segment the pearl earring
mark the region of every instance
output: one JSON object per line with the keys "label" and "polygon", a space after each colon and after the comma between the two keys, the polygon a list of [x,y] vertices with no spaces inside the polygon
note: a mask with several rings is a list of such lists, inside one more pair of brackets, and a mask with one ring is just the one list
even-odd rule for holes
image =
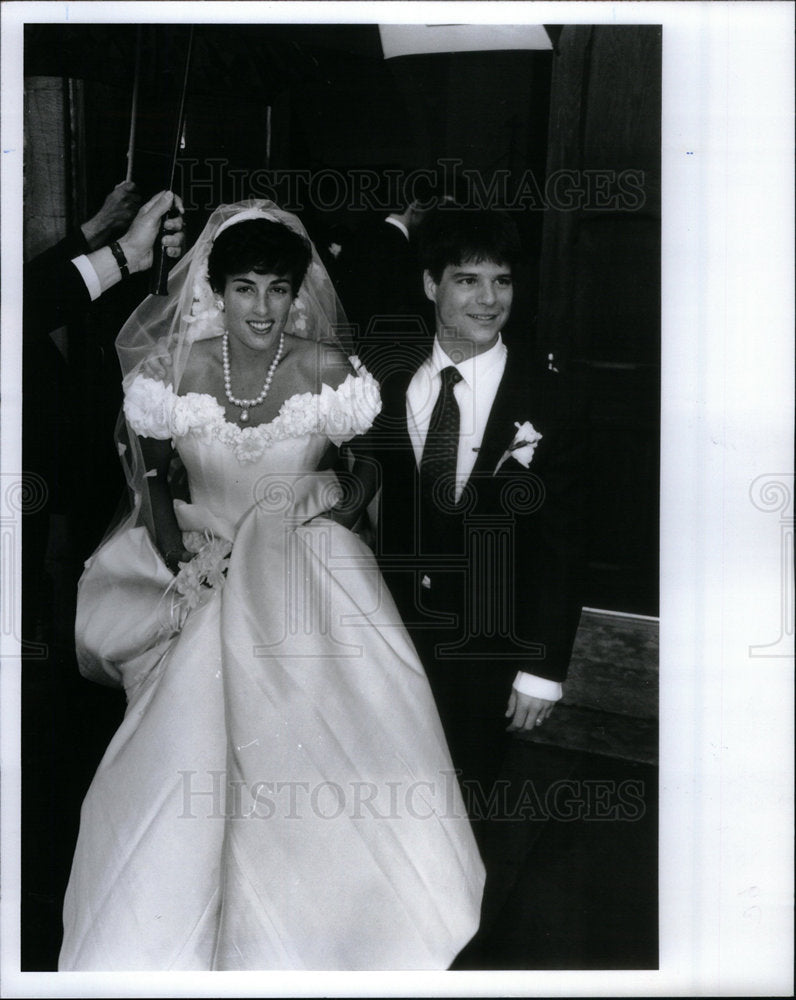
{"label": "pearl earring", "polygon": [[225,307],[224,304],[223,300],[219,298],[220,299],[217,299],[215,304],[217,308],[220,312],[224,312]]}

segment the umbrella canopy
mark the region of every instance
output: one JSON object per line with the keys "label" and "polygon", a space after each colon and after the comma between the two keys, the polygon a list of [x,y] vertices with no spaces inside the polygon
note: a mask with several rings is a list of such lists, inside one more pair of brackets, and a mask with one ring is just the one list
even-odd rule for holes
{"label": "umbrella canopy", "polygon": [[[382,146],[393,136],[401,147],[400,129],[387,125],[387,118],[407,118],[389,107],[382,49],[377,25],[199,24],[194,26],[186,106],[189,155],[222,157],[237,168],[230,145],[241,135],[241,117],[263,129],[259,111],[280,101],[297,128],[291,135],[282,127],[279,142],[302,143],[300,132],[312,132],[312,148],[335,147],[335,137],[353,152],[366,134]],[[104,123],[102,141],[124,150],[127,144],[119,134],[128,130],[137,54],[139,58],[138,127],[136,138],[136,177],[151,175],[154,161],[170,158],[174,144],[190,26],[186,24],[70,24],[30,24],[25,29],[25,76],[64,77],[85,82],[88,102],[98,106]],[[351,95],[352,88],[369,97],[354,110],[351,100],[338,100],[336,113],[329,115],[330,95]],[[215,134],[212,155],[195,141],[212,127]],[[167,182],[168,170],[162,180],[151,179],[157,187]],[[243,116],[242,107],[252,109]]]}

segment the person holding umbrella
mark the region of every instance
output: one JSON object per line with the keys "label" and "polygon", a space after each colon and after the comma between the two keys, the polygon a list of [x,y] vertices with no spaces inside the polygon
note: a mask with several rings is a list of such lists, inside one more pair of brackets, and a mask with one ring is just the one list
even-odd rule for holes
{"label": "person holding umbrella", "polygon": [[185,242],[181,198],[167,191],[157,193],[143,207],[136,184],[125,180],[110,192],[99,211],[76,231],[25,264],[23,273],[23,466],[26,475],[35,477],[42,485],[42,503],[25,518],[23,581],[23,632],[31,638],[38,626],[45,558],[49,535],[50,514],[64,509],[71,482],[69,466],[71,457],[69,418],[75,373],[48,334],[65,325],[79,323],[96,300],[131,274],[148,269],[152,264],[153,248],[161,231],[161,217],[175,205],[179,214],[165,220],[160,241],[167,259],[173,261],[182,254]]}
{"label": "person holding umbrella", "polygon": [[60,326],[80,318],[94,301],[114,286],[134,273],[148,269],[152,265],[153,248],[160,231],[161,219],[175,204],[179,213],[163,221],[164,232],[160,241],[165,254],[172,259],[180,258],[184,245],[182,203],[179,196],[162,190],[139,209],[141,198],[133,181],[123,181],[110,192],[98,213],[81,225],[80,230],[39,254],[25,265],[23,327],[25,340],[39,339]]}

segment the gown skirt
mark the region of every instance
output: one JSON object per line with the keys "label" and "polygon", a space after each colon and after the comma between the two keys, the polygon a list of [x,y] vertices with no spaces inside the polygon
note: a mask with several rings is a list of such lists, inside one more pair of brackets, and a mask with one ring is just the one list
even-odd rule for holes
{"label": "gown skirt", "polygon": [[144,527],[125,528],[109,539],[90,560],[81,582],[77,628],[78,657],[85,675],[124,686],[128,702],[124,721],[110,743],[82,807],[80,832],[65,902],[60,970],[421,970],[446,968],[477,929],[484,874],[426,676],[369,549],[356,535],[323,516],[333,475],[307,473],[289,490],[262,497],[235,523],[201,503],[175,505],[182,529],[204,531],[232,543],[226,574],[216,586],[198,588],[187,608]]}

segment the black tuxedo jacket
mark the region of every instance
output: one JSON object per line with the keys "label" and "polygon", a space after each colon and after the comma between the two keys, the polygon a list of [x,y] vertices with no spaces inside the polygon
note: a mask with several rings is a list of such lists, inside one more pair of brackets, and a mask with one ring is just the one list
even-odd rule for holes
{"label": "black tuxedo jacket", "polygon": [[83,234],[78,230],[26,263],[23,269],[23,466],[25,471],[40,476],[47,484],[47,504],[41,508],[42,519],[53,502],[53,510],[62,510],[73,480],[72,463],[74,458],[73,419],[75,388],[71,380],[71,369],[49,335],[61,326],[81,319],[91,303],[90,295],[81,275],[70,261],[88,250]]}
{"label": "black tuxedo jacket", "polygon": [[81,275],[70,261],[89,251],[83,235],[79,230],[36,256],[24,266],[23,319],[25,341],[41,343],[41,339],[54,330],[81,317],[91,303],[90,295]]}
{"label": "black tuxedo jacket", "polygon": [[[509,678],[519,669],[559,682],[565,678],[581,608],[580,586],[583,549],[583,487],[587,417],[581,394],[555,371],[535,371],[510,347],[507,363],[491,412],[477,460],[458,506],[445,512],[432,540],[424,544],[418,470],[407,428],[405,394],[414,371],[400,372],[382,383],[383,410],[370,434],[370,452],[379,470],[382,494],[376,551],[383,572],[418,649],[437,660],[468,661]],[[543,435],[527,469],[512,457],[494,472],[517,432],[514,424],[528,421]]]}

